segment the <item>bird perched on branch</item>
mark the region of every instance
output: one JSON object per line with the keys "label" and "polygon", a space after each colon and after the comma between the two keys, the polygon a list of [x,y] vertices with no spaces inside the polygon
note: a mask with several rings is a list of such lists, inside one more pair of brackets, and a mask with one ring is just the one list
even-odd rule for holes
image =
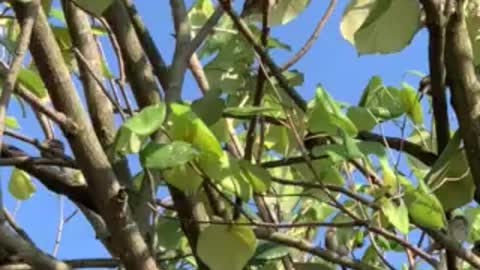
{"label": "bird perched on branch", "polygon": [[242,12],[240,16],[243,17],[247,17],[251,15],[255,15],[262,14],[263,12],[265,1],[268,6],[270,10],[277,4],[279,0],[246,0],[244,4]]}

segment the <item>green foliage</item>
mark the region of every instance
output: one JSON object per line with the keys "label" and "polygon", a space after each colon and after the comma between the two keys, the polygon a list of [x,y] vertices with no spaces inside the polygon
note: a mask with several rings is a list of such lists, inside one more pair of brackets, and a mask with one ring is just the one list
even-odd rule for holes
{"label": "green foliage", "polygon": [[357,129],[350,119],[345,116],[338,105],[321,86],[317,87],[315,99],[309,113],[308,122],[309,129],[313,132],[322,132],[326,133],[330,135],[338,135],[339,130],[343,130],[350,135],[354,135],[357,133]]}
{"label": "green foliage", "polygon": [[123,155],[134,153],[138,153],[140,150],[146,137],[151,135],[155,132],[160,129],[165,119],[166,111],[165,107],[161,102],[160,104],[149,106],[145,108],[140,112],[127,120],[123,124],[118,130],[116,135],[113,150],[114,148],[114,152]]}
{"label": "green foliage", "polygon": [[386,217],[390,223],[396,227],[401,233],[406,234],[409,232],[409,223],[408,210],[406,206],[402,200],[398,203],[394,201],[386,199],[380,201],[382,212]]}
{"label": "green foliage", "polygon": [[158,144],[151,142],[144,148],[140,154],[141,161],[145,168],[154,169],[166,169],[174,167],[185,164],[191,161],[198,156],[199,156],[199,152],[188,143],[180,141],[176,141],[166,144]]}
{"label": "green foliage", "polygon": [[440,229],[445,227],[445,213],[443,208],[440,202],[437,198],[423,182],[424,181],[420,181],[419,186],[415,189],[411,188],[407,188],[405,196],[405,202],[408,208],[408,212],[413,220],[420,226],[432,229]]}
{"label": "green foliage", "polygon": [[192,194],[196,192],[200,186],[204,179],[199,175],[197,170],[195,170],[189,165],[180,165],[170,169],[164,170],[162,174],[166,182],[187,194]]}
{"label": "green foliage", "polygon": [[434,190],[434,194],[438,197],[443,206],[447,210],[451,210],[462,206],[470,202],[473,198],[475,189],[473,181],[464,151],[460,146],[461,140],[459,131],[457,131],[428,173],[425,177],[425,182]]}
{"label": "green foliage", "polygon": [[227,269],[238,270],[242,270],[250,259],[254,254],[256,249],[256,238],[252,230],[247,227],[217,225],[210,225],[201,232],[198,242],[198,254],[203,261],[213,270],[222,270]]}
{"label": "green foliage", "polygon": [[469,225],[469,233],[468,238],[469,242],[473,243],[476,241],[480,240],[480,208],[476,207],[477,208],[470,207],[465,211],[465,215],[468,221]]}

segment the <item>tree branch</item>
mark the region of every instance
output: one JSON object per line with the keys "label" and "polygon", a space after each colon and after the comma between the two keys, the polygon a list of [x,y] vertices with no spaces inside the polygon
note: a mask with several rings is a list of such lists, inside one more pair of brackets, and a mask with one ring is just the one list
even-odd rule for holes
{"label": "tree branch", "polygon": [[20,21],[21,27],[21,31],[17,41],[17,43],[13,57],[13,59],[8,72],[5,77],[5,79],[0,97],[0,147],[3,139],[3,135],[5,128],[5,118],[8,105],[11,96],[14,90],[18,74],[21,68],[24,57],[29,45],[33,27],[36,19],[40,4],[39,0],[33,0],[25,8],[25,16]]}
{"label": "tree branch", "polygon": [[[131,215],[128,205],[126,192],[119,184],[111,165],[98,140],[86,114],[81,105],[80,100],[72,83],[69,73],[43,10],[39,8],[39,13],[33,31],[30,50],[41,77],[49,91],[55,108],[70,117],[80,125],[80,132],[73,135],[64,130],[77,161],[88,182],[88,190],[95,205],[104,219],[111,234],[112,243],[122,261],[128,269],[157,270],[158,268],[154,259],[149,252],[144,240],[139,232],[138,228]],[[25,15],[25,5],[16,1],[13,6],[16,13],[21,20]]]}
{"label": "tree branch", "polygon": [[280,69],[283,71],[288,69],[300,60],[311,48],[317,39],[320,33],[328,19],[331,15],[333,11],[336,4],[337,0],[330,0],[329,4],[327,8],[314,30],[312,34],[306,42],[299,51],[294,54],[287,62],[282,65]]}

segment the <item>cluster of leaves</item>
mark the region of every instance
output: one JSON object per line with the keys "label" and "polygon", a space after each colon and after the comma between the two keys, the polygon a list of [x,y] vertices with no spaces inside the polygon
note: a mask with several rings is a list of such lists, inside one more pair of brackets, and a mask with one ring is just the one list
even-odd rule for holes
{"label": "cluster of leaves", "polygon": [[[412,131],[407,141],[423,146],[424,151],[436,154],[434,134],[424,126],[423,108],[416,90],[406,82],[396,86],[386,86],[378,76],[373,76],[365,88],[358,104],[354,105],[336,101],[323,87],[318,86],[306,112],[299,109],[274,80],[267,80],[261,106],[253,106],[254,88],[259,77],[251,71],[257,60],[251,45],[242,36],[228,17],[224,15],[197,55],[205,62],[204,71],[212,89],[201,98],[190,102],[167,104],[162,103],[146,107],[124,122],[118,130],[112,155],[119,157],[138,155],[142,169],[132,180],[137,189],[147,177],[147,171],[161,174],[163,181],[157,185],[170,185],[189,195],[194,195],[202,201],[211,219],[203,224],[196,248],[199,257],[213,270],[234,269],[277,269],[280,259],[290,254],[296,263],[296,269],[334,269],[334,265],[315,257],[305,259],[305,254],[282,245],[258,240],[252,226],[219,223],[211,204],[203,183],[213,184],[223,196],[220,200],[228,206],[229,216],[233,216],[234,208],[230,203],[237,197],[248,203],[261,195],[275,209],[281,222],[285,224],[358,221],[337,206],[341,205],[366,224],[406,236],[420,228],[447,229],[445,212],[463,208],[471,226],[468,242],[480,241],[480,210],[467,205],[472,201],[474,187],[460,139],[457,132],[433,165],[424,164],[413,155],[407,155],[408,165],[416,178],[401,173],[396,162],[391,160],[388,143],[361,140],[360,133],[370,132],[379,126],[398,122],[403,118]],[[350,0],[340,25],[341,34],[362,54],[397,52],[407,46],[422,26],[420,6],[416,0]],[[335,235],[340,244],[352,252],[363,252],[361,261],[380,267],[382,260],[376,253],[378,243],[382,251],[402,251],[397,242],[378,234],[370,239],[366,227],[353,227],[338,228]],[[192,252],[174,212],[164,211],[156,223],[158,235],[158,252],[179,252],[186,254]],[[261,139],[255,139],[254,148],[258,162],[252,163],[225,150],[233,135],[244,145],[250,119],[259,116],[265,121]],[[310,1],[280,0],[272,11],[272,26],[288,23],[305,9]],[[35,191],[29,175],[16,168],[12,173],[9,188],[12,195],[21,200],[28,199]],[[197,0],[188,14],[194,35],[215,11],[211,0]],[[21,70],[17,81],[40,98],[46,97],[46,90],[33,65]],[[317,241],[323,230],[319,227],[297,226],[283,230],[286,235],[309,241]],[[466,6],[470,31],[476,57],[480,51],[476,36],[478,28],[478,2],[471,0]],[[54,30],[58,43],[65,49],[65,59],[76,72],[74,60],[67,50],[72,45],[65,27],[55,25]],[[114,0],[92,1],[75,0],[78,4],[93,14],[101,14]],[[303,139],[307,133],[326,138],[327,143],[320,143],[305,153]],[[282,71],[291,87],[303,85],[303,74],[298,71]],[[341,187],[367,198],[374,208],[338,191],[328,191],[327,186]],[[268,43],[269,49],[290,50],[289,46],[270,36]],[[50,8],[50,17],[64,23],[62,11]],[[266,166],[276,160],[285,160],[309,156],[297,162]],[[1,42],[9,49],[16,35],[14,30]],[[258,18],[252,16],[250,28],[258,36],[262,33],[253,23]],[[149,138],[160,132],[164,139],[161,144]],[[253,216],[258,207],[249,207],[245,210]],[[11,20],[5,19],[2,24],[10,29]],[[7,122],[13,129],[17,124],[13,118]],[[372,174],[383,181],[372,184]],[[166,264],[167,269],[176,269],[176,263]],[[186,262],[195,266],[195,261],[187,257]],[[359,249],[364,243],[370,243],[366,249]],[[243,217],[232,222],[246,222]],[[104,34],[103,29],[97,29],[97,34]]]}

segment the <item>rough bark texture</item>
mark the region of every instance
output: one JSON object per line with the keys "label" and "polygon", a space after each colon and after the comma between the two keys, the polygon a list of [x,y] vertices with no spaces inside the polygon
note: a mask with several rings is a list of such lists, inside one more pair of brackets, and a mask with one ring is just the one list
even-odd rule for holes
{"label": "rough bark texture", "polygon": [[455,14],[451,15],[446,31],[446,36],[445,57],[447,72],[447,80],[450,86],[452,94],[452,102],[459,124],[462,137],[464,141],[467,156],[469,164],[476,186],[476,201],[480,203],[480,117],[480,84],[477,79],[474,68],[472,48],[466,26],[464,15],[460,7]]}
{"label": "rough bark texture", "polygon": [[[146,245],[136,225],[131,216],[127,201],[125,190],[121,187],[113,171],[112,167],[97,138],[74,87],[67,67],[64,62],[60,51],[49,26],[45,15],[42,9],[35,24],[30,47],[30,51],[41,76],[48,90],[55,108],[64,113],[79,125],[79,132],[71,135],[67,129],[63,131],[71,146],[80,168],[87,179],[89,192],[100,214],[104,219],[110,232],[113,245],[116,253],[128,269],[152,270],[157,269],[156,262],[150,254]],[[24,5],[16,1],[13,8],[20,19],[25,14]]]}

